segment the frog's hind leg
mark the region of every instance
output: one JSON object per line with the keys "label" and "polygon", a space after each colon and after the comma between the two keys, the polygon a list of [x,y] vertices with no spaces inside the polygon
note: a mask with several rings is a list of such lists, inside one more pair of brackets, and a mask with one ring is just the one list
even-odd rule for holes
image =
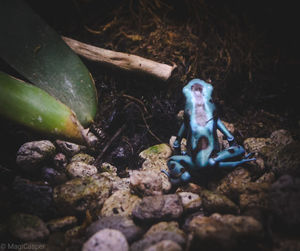
{"label": "frog's hind leg", "polygon": [[[232,146],[218,153],[216,157],[210,159],[209,161],[211,165],[217,165],[220,167],[235,167],[242,164],[243,163],[255,160],[255,158],[248,158],[251,157],[251,153],[244,156],[245,152],[244,148],[239,145],[235,145],[237,146]],[[232,161],[232,160],[237,158],[241,158],[240,160]]]}

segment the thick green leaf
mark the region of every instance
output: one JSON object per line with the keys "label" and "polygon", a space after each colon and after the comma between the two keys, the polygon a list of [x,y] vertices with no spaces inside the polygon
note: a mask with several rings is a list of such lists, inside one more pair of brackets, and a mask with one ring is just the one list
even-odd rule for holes
{"label": "thick green leaf", "polygon": [[86,126],[92,121],[96,113],[97,105],[97,98],[95,86],[92,77],[85,66],[77,55],[67,46],[56,32],[50,27],[37,15],[33,11],[28,5],[21,0],[0,0],[0,32],[1,36],[0,43],[0,56],[6,61],[27,79],[61,101],[72,109],[76,114],[82,125]]}
{"label": "thick green leaf", "polygon": [[0,115],[28,127],[40,132],[57,136],[81,143],[85,142],[83,131],[83,128],[70,108],[65,105],[41,89],[37,87],[12,77],[0,71]]}

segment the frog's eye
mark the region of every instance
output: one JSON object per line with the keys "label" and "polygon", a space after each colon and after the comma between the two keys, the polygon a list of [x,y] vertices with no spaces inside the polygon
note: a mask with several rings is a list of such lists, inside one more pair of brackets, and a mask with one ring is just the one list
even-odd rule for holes
{"label": "frog's eye", "polygon": [[170,169],[174,169],[175,168],[175,164],[173,162],[170,166]]}
{"label": "frog's eye", "polygon": [[180,171],[180,173],[184,173],[185,169],[183,168],[181,168]]}

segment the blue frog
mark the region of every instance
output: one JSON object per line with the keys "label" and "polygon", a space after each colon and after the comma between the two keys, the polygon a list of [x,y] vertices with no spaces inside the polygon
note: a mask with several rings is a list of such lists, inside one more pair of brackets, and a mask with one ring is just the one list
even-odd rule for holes
{"label": "blue frog", "polygon": [[[212,85],[199,79],[193,79],[182,89],[186,99],[186,103],[184,113],[184,121],[181,126],[173,146],[175,153],[180,154],[180,145],[184,136],[187,140],[187,152],[181,155],[175,155],[170,158],[167,163],[169,172],[163,171],[169,178],[172,184],[179,184],[183,182],[188,182],[194,176],[196,176],[203,170],[210,167],[218,167],[223,168],[228,167],[233,168],[246,162],[255,160],[255,158],[250,158],[251,154],[245,155],[245,149],[236,143],[233,135],[228,130],[222,122],[216,115],[216,108],[212,100],[212,95],[213,89]],[[229,143],[229,147],[224,150],[220,151],[217,135],[217,129],[225,135],[226,139]]]}

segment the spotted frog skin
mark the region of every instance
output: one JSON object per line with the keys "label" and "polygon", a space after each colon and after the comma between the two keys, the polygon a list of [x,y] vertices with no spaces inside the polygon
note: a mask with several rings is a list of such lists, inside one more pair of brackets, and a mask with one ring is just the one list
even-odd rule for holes
{"label": "spotted frog skin", "polygon": [[[187,139],[187,153],[182,153],[182,155],[175,155],[170,158],[167,163],[169,172],[163,171],[169,178],[172,184],[179,184],[183,182],[187,182],[202,169],[210,167],[235,167],[246,162],[255,160],[255,158],[249,158],[251,154],[245,155],[245,149],[236,143],[233,136],[221,121],[216,115],[216,109],[212,99],[213,86],[199,79],[193,79],[182,89],[186,99],[184,115],[184,121],[180,129],[173,145],[175,153],[180,154],[180,147],[183,136]],[[230,145],[227,149],[220,151],[217,135],[217,129],[223,133]]]}

